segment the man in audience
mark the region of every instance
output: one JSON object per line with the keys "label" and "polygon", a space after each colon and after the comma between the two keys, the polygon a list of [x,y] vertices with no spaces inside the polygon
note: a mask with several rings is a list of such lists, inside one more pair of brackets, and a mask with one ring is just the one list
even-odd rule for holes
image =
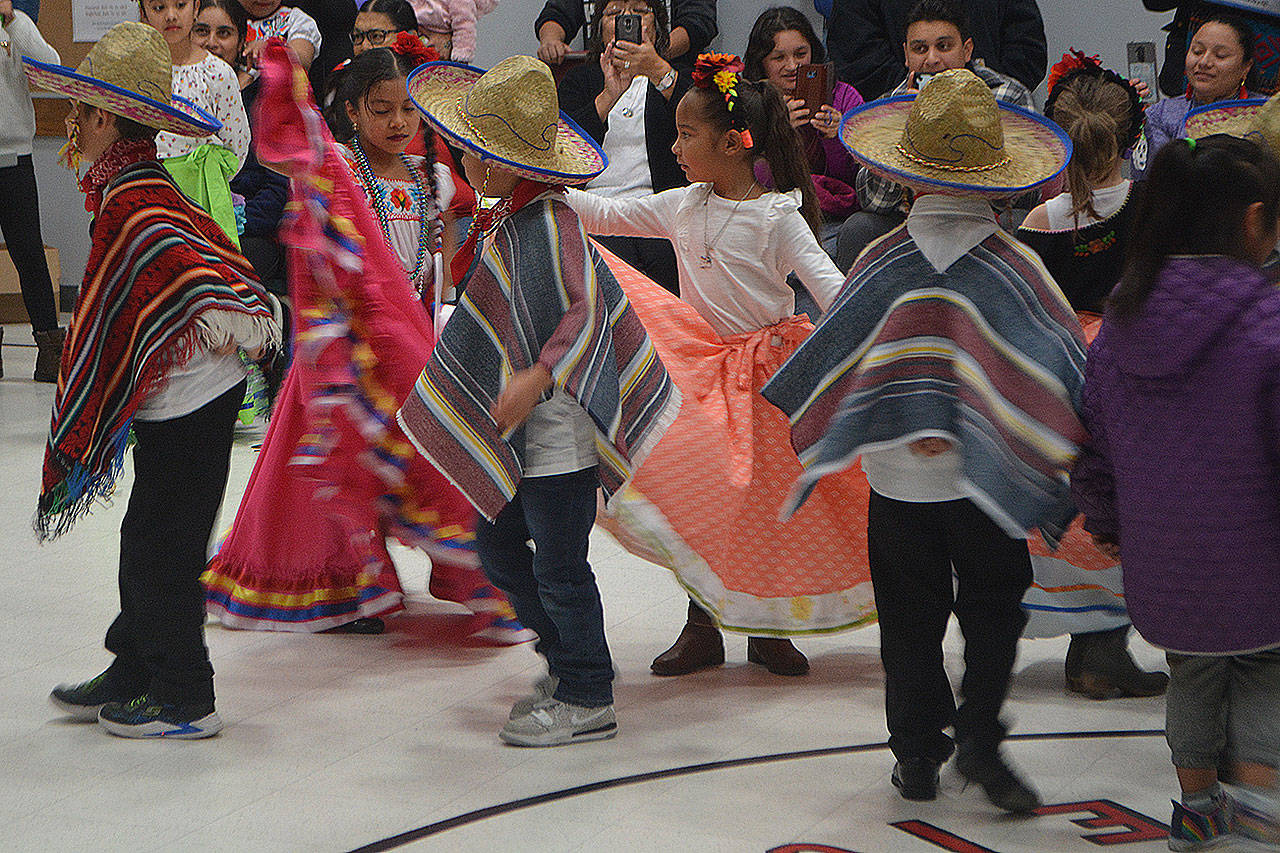
{"label": "man in audience", "polygon": [[[839,78],[852,85],[869,101],[882,96],[901,80],[911,64],[910,54],[904,66],[898,46],[916,0],[834,0],[828,26],[828,50]],[[961,11],[972,25],[966,36],[972,35],[971,58],[988,68],[1015,79],[1029,90],[1034,90],[1045,76],[1047,65],[1046,39],[1041,15],[1035,0],[962,0]]]}
{"label": "man in audience", "polygon": [[[667,5],[669,13],[668,19],[671,23],[669,44],[664,57],[670,61],[681,60],[680,65],[691,67],[696,56],[705,49],[718,32],[716,21],[716,0],[651,0]],[[535,32],[539,40],[538,57],[552,66],[559,65],[569,49],[569,43],[586,23],[583,0],[547,0],[534,25]]]}
{"label": "man in audience", "polygon": [[[969,68],[992,89],[997,100],[1032,109],[1030,90],[1016,79],[1002,74],[976,61],[974,43],[966,16],[958,0],[919,0],[907,16],[903,46],[906,73],[888,95],[895,95],[918,90],[934,74],[950,69]],[[846,220],[838,235],[835,262],[842,271],[847,271],[864,248],[874,240],[901,224],[906,217],[908,193],[902,186],[862,168],[855,180],[860,209]],[[1042,57],[1044,48],[1042,34],[1040,43]]]}

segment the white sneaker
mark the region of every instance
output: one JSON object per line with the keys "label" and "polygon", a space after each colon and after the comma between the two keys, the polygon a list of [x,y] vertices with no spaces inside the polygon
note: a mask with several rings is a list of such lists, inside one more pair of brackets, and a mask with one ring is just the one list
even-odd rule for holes
{"label": "white sneaker", "polygon": [[519,746],[533,747],[556,746],[579,742],[612,738],[617,732],[616,718],[613,705],[589,708],[568,704],[552,698],[535,706],[528,714],[509,720],[498,736],[505,742]]}
{"label": "white sneaker", "polygon": [[509,714],[509,721],[529,714],[538,705],[552,698],[559,683],[558,677],[547,673],[533,685],[533,693],[517,701],[513,706]]}

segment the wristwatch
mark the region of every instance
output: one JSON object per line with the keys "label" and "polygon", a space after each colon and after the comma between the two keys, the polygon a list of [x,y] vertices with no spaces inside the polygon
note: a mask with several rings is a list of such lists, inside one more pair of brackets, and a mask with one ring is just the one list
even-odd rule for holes
{"label": "wristwatch", "polygon": [[678,75],[675,69],[672,68],[657,82],[656,87],[660,92],[664,92],[675,84]]}

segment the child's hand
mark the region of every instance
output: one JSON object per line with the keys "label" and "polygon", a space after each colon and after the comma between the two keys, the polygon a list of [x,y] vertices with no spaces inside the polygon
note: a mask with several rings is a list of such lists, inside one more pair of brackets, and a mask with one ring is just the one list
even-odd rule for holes
{"label": "child's hand", "polygon": [[1092,539],[1093,543],[1098,550],[1107,557],[1118,562],[1120,559],[1120,549],[1118,543],[1092,533]]}
{"label": "child's hand", "polygon": [[929,437],[910,442],[908,446],[912,453],[928,457],[933,457],[949,451],[952,447],[952,443],[946,439],[937,437]]}
{"label": "child's hand", "polygon": [[540,402],[542,394],[552,386],[553,382],[550,372],[542,364],[536,364],[532,367],[517,371],[495,400],[489,411],[503,434],[523,423],[536,405]]}
{"label": "child's hand", "polygon": [[263,39],[258,39],[246,44],[242,50],[242,54],[245,60],[245,66],[250,69],[259,67],[259,58],[267,42]]}

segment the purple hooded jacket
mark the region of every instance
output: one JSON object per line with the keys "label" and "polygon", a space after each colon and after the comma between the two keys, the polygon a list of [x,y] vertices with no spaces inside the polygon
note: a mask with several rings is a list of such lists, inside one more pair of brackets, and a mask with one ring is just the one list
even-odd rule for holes
{"label": "purple hooded jacket", "polygon": [[1088,353],[1082,418],[1091,435],[1072,475],[1072,490],[1088,531],[1120,543],[1127,606],[1134,625],[1148,641],[1167,650],[1196,654],[1238,654],[1280,646],[1280,292],[1257,268],[1223,256],[1200,256],[1169,259],[1138,317],[1121,322],[1109,314]]}

